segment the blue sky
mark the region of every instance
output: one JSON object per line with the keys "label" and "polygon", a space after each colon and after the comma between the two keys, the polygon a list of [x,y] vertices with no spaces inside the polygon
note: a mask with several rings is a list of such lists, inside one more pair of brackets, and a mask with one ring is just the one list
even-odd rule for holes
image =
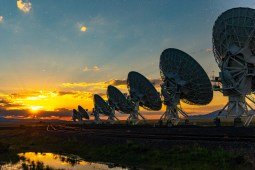
{"label": "blue sky", "polygon": [[[64,83],[93,83],[104,82],[115,79],[126,79],[128,72],[133,70],[137,71],[150,78],[156,79],[160,78],[159,71],[159,58],[162,51],[167,48],[177,48],[186,52],[199,62],[210,76],[215,69],[217,75],[218,69],[211,50],[212,46],[212,29],[214,22],[221,13],[228,9],[235,7],[246,7],[255,8],[255,0],[159,0],[60,0],[28,0],[19,0],[21,4],[30,3],[29,9],[19,9],[16,0],[0,0],[0,15],[2,19],[0,23],[0,92],[3,96],[15,92],[30,90],[41,90],[50,91],[57,90],[72,91],[76,90],[90,93],[103,92],[104,89],[69,87],[63,86]],[[84,33],[80,30],[83,25],[87,28]]]}

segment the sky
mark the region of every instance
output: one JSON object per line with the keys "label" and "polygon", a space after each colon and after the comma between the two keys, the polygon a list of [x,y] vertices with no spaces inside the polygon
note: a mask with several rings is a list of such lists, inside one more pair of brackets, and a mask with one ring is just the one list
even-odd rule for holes
{"label": "sky", "polygon": [[[114,85],[123,92],[127,93],[126,80],[129,71],[137,71],[151,80],[160,80],[159,67],[159,56],[165,48],[177,48],[191,55],[205,70],[209,76],[217,75],[219,71],[212,52],[212,29],[214,22],[221,13],[233,7],[246,7],[255,8],[255,0],[158,0],[63,0],[59,1],[45,0],[0,0],[0,116],[25,118],[30,117],[53,118],[68,118],[71,114],[71,110],[79,105],[92,111],[93,105],[93,94],[99,94],[106,99],[106,89],[108,85]],[[222,108],[228,99],[221,94],[215,91],[213,100],[208,106],[192,106],[182,103],[182,109],[191,114],[204,114]],[[142,110],[147,117],[160,117],[165,108],[158,112],[149,112]],[[159,84],[156,84],[157,90],[160,91]]]}

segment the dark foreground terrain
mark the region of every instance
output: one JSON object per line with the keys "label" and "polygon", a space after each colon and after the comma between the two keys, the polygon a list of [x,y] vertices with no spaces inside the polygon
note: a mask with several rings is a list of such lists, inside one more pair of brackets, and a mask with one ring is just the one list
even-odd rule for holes
{"label": "dark foreground terrain", "polygon": [[138,126],[116,125],[80,125],[61,123],[47,123],[40,122],[36,123],[4,123],[0,124],[0,160],[5,162],[14,159],[17,153],[24,152],[50,152],[64,154],[76,154],[88,161],[92,161],[111,162],[117,165],[125,165],[132,168],[151,169],[247,169],[255,169],[255,128],[213,127],[180,126],[171,128],[165,127],[155,127],[148,125]]}

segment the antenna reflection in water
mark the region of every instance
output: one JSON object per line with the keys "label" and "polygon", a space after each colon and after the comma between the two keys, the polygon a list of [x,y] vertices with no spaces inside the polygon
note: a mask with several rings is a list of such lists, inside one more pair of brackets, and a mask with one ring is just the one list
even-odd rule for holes
{"label": "antenna reflection in water", "polygon": [[18,162],[14,163],[3,163],[0,165],[0,169],[2,170],[9,169],[66,169],[85,170],[89,170],[96,169],[105,170],[109,169],[116,170],[127,170],[127,168],[121,167],[117,167],[112,164],[108,163],[99,163],[89,162],[85,161],[78,156],[74,155],[62,155],[51,153],[43,153],[31,152],[27,152],[25,153],[19,153],[18,156],[20,160]]}

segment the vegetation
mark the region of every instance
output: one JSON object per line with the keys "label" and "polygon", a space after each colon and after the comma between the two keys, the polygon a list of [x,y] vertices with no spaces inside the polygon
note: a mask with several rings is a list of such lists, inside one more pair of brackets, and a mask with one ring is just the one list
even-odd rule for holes
{"label": "vegetation", "polygon": [[246,162],[243,156],[227,152],[221,149],[209,150],[203,147],[198,146],[186,147],[174,147],[170,150],[165,151],[157,149],[153,149],[142,145],[133,144],[121,145],[109,147],[102,147],[96,148],[91,146],[81,149],[87,153],[86,157],[93,160],[98,160],[108,162],[108,161],[131,166],[138,167],[142,167],[146,169],[182,169],[199,169],[203,170],[208,169],[251,169],[252,165],[248,162]]}
{"label": "vegetation", "polygon": [[[52,133],[46,132],[44,128],[30,127],[23,126],[19,128],[11,130],[0,130],[0,161],[18,161],[17,153],[24,152],[50,152],[62,154],[65,153],[75,154],[80,156],[86,160],[89,161],[111,162],[117,165],[125,165],[131,167],[137,167],[147,169],[163,170],[166,169],[229,169],[233,170],[236,169],[253,169],[252,160],[248,160],[244,155],[232,153],[219,148],[209,149],[198,145],[188,146],[174,146],[170,149],[165,150],[160,148],[141,145],[129,140],[126,144],[110,145],[94,145],[81,140],[76,136],[72,134],[71,135],[67,134],[62,136],[56,135]],[[34,164],[32,166],[43,167],[43,164],[38,164]],[[6,135],[6,139],[2,137]],[[28,165],[24,165],[24,167]]]}

